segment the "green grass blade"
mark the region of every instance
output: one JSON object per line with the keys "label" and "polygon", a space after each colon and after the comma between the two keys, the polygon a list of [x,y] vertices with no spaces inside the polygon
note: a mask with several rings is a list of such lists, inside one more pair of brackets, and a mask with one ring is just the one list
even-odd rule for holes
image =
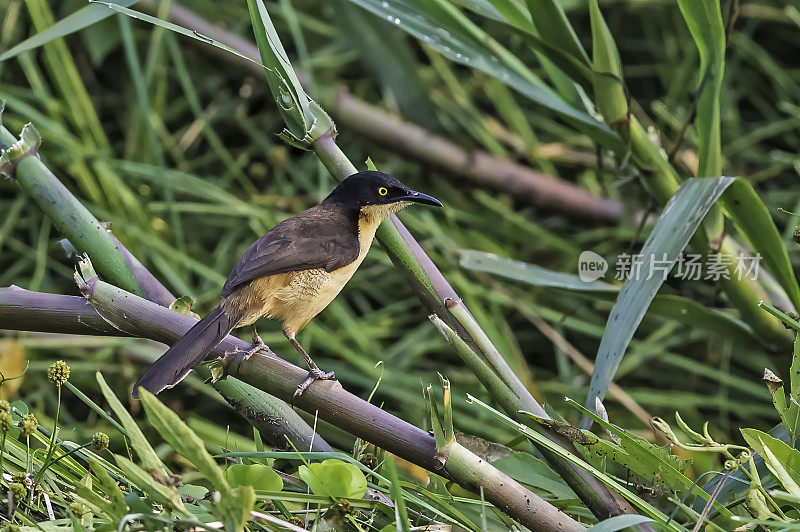
{"label": "green grass blade", "polygon": [[760,253],[768,270],[775,278],[786,293],[797,311],[800,307],[800,288],[790,259],[780,234],[765,204],[758,196],[751,183],[743,179],[737,179],[735,183],[727,189],[720,199],[722,205],[727,215],[748,239],[756,252]]}
{"label": "green grass blade", "polygon": [[512,53],[491,38],[451,5],[443,0],[439,2],[429,1],[423,6],[397,0],[350,0],[384,20],[391,20],[402,29],[436,50],[452,61],[483,72],[500,80],[533,102],[554,111],[569,121],[575,127],[602,144],[616,148],[623,146],[619,137],[604,124],[596,120],[586,112],[567,104]]}
{"label": "green grass blade", "polygon": [[[112,15],[113,11],[104,5],[92,4],[82,8],[62,19],[46,29],[21,42],[10,49],[0,54],[0,62],[7,60],[25,52],[32,50],[59,38],[82,30]],[[134,4],[139,0],[119,0],[116,4],[126,7]]]}
{"label": "green grass blade", "polygon": [[725,66],[725,30],[722,18],[720,3],[716,0],[678,0],[678,4],[700,53],[699,86],[699,98],[697,104],[697,115],[695,124],[697,129],[699,160],[698,177],[717,176],[723,174],[721,147],[720,120],[720,98]]}
{"label": "green grass blade", "polygon": [[638,279],[633,275],[624,283],[619,296],[612,310],[599,347],[586,405],[587,409],[593,411],[596,398],[603,399],[628,345],[652,300],[663,283],[663,275],[646,275],[658,259],[660,264],[672,266],[681,252],[686,246],[707,213],[724,191],[734,182],[736,178],[721,178],[692,179],[685,182],[667,205],[641,252],[643,260],[640,271],[650,278]]}

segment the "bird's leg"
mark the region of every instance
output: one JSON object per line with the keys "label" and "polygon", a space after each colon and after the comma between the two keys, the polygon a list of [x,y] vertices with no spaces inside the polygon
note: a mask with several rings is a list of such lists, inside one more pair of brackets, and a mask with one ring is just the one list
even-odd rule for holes
{"label": "bird's leg", "polygon": [[270,350],[258,333],[257,329],[254,322],[251,327],[252,327],[252,342],[254,345],[254,347],[246,353],[246,358],[248,358],[253,354],[263,351],[267,351]]}
{"label": "bird's leg", "polygon": [[294,398],[300,395],[316,380],[324,380],[335,379],[335,376],[333,372],[323,372],[294,337],[287,336],[287,338],[292,344],[304,359],[309,369],[309,374],[305,381],[298,386],[294,393]]}

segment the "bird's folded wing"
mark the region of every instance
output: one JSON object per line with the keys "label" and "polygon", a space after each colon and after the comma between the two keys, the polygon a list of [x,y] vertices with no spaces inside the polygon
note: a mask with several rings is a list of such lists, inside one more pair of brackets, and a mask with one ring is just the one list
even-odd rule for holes
{"label": "bird's folded wing", "polygon": [[222,295],[226,296],[239,286],[262,277],[275,274],[319,268],[332,271],[351,263],[357,258],[359,251],[358,239],[350,232],[330,231],[331,228],[316,224],[304,224],[304,227],[296,227],[289,231],[276,228],[263,236],[247,249],[234,267],[223,288]]}

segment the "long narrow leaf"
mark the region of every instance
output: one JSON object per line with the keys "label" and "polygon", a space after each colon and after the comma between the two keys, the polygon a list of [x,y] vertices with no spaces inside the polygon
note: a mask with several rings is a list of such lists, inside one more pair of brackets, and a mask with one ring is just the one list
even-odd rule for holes
{"label": "long narrow leaf", "polygon": [[[0,55],[0,62],[14,57],[19,54],[32,50],[59,38],[82,30],[114,14],[115,13],[104,4],[93,4],[81,8],[70,15],[57,22],[45,30],[38,33],[23,41]],[[134,4],[139,0],[121,0],[111,3],[126,7]]]}
{"label": "long narrow leaf", "polygon": [[699,158],[698,177],[716,176],[722,174],[721,138],[720,133],[720,97],[725,65],[725,31],[721,13],[720,2],[716,0],[678,0],[678,4],[699,51],[700,56],[699,93],[696,122]]}
{"label": "long narrow leaf", "polygon": [[670,269],[695,232],[709,210],[724,191],[734,182],[736,178],[720,177],[704,179],[690,179],[683,184],[667,205],[641,251],[642,261],[639,271],[646,273],[642,276],[631,275],[623,285],[620,295],[612,309],[598,352],[585,407],[593,412],[596,398],[603,399],[630,341],[652,300],[663,283],[664,275],[647,275],[654,267]]}

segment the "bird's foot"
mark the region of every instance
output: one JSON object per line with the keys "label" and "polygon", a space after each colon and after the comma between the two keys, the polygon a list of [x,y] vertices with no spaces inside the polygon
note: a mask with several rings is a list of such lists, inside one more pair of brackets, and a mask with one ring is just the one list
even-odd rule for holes
{"label": "bird's foot", "polygon": [[268,353],[270,352],[269,348],[258,334],[254,334],[253,341],[253,347],[248,350],[245,350],[237,347],[232,351],[226,352],[222,358],[222,374],[215,380],[223,380],[228,376],[232,364],[234,363],[239,364],[247,360],[253,355],[264,352]]}
{"label": "bird's foot", "polygon": [[307,378],[298,386],[294,393],[294,397],[299,397],[315,380],[335,380],[335,376],[334,372],[325,372],[316,367],[312,367],[309,371]]}

